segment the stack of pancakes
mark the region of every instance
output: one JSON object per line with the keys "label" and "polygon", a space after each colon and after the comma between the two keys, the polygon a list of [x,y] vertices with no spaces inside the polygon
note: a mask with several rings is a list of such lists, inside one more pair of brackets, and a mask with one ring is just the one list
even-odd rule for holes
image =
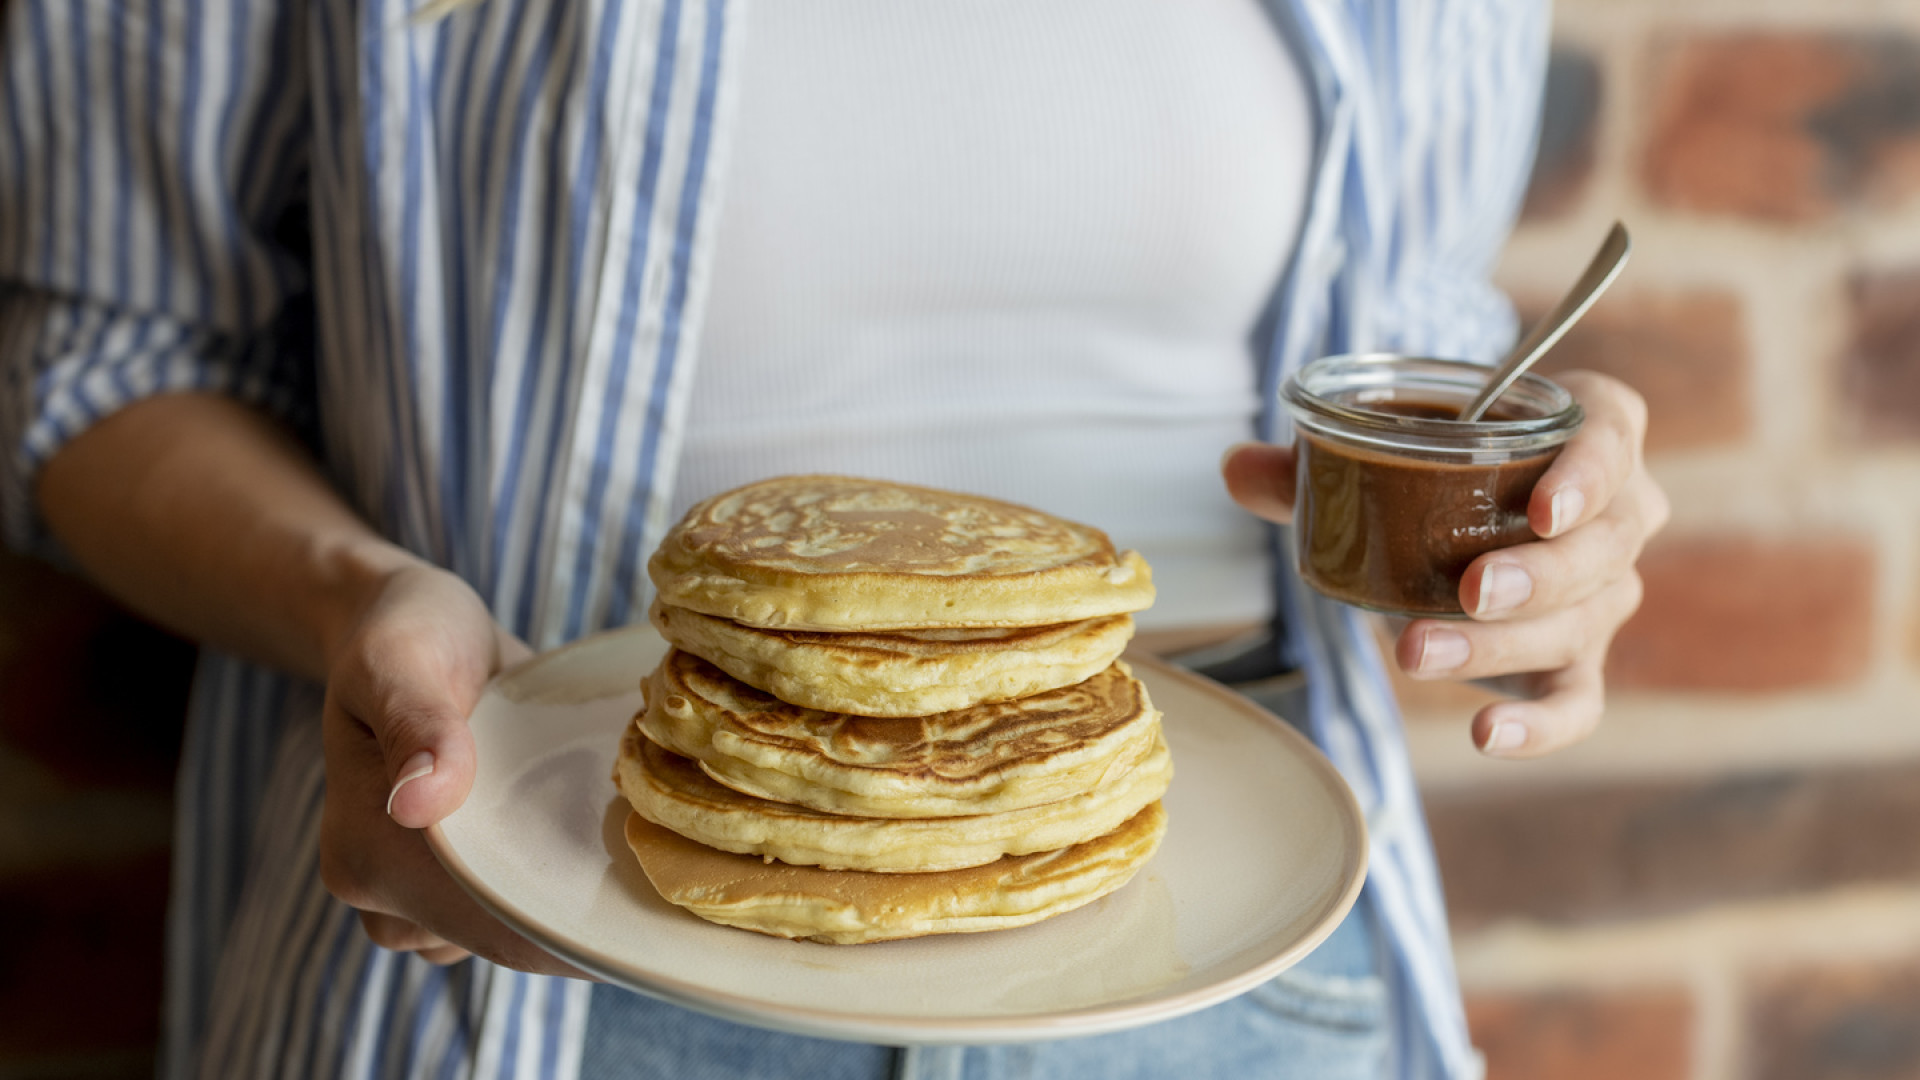
{"label": "stack of pancakes", "polygon": [[651,618],[673,647],[643,683],[645,705],[623,737],[615,777],[633,807],[626,838],[664,898],[708,920],[776,935],[845,943],[1018,926],[1075,908],[1120,887],[1154,852],[1166,823],[1159,801],[1173,773],[1157,711],[1119,657],[1133,631],[1131,613],[1152,603],[1150,572],[1136,552],[1117,552],[1100,531],[997,500],[835,475],[764,480],[699,503],[669,533],[648,565],[658,593]]}

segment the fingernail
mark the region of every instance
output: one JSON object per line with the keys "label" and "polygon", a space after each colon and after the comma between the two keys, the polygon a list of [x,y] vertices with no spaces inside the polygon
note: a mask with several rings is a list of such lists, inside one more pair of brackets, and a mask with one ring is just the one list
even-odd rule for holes
{"label": "fingernail", "polygon": [[1470,644],[1465,636],[1455,631],[1434,628],[1426,634],[1416,668],[1420,673],[1434,673],[1452,670],[1464,665],[1470,656]]}
{"label": "fingernail", "polygon": [[1584,496],[1577,488],[1567,487],[1555,493],[1551,498],[1549,536],[1558,536],[1573,526],[1584,509]]}
{"label": "fingernail", "polygon": [[1531,577],[1523,568],[1510,563],[1495,563],[1485,568],[1481,576],[1475,614],[1483,616],[1514,609],[1531,597],[1532,589]]}
{"label": "fingernail", "polygon": [[1492,724],[1480,748],[1486,753],[1503,753],[1521,748],[1527,742],[1528,734],[1526,727],[1517,721],[1502,720]]}
{"label": "fingernail", "polygon": [[393,786],[386,805],[386,812],[391,817],[394,800],[402,788],[411,782],[431,774],[435,769],[435,761],[431,752],[423,750],[410,757],[402,769],[402,773]]}

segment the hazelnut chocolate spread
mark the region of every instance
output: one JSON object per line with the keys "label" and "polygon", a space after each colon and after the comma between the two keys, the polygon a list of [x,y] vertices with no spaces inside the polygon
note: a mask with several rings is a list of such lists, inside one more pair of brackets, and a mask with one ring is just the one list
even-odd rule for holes
{"label": "hazelnut chocolate spread", "polygon": [[[1525,513],[1533,488],[1559,451],[1555,445],[1524,456],[1448,454],[1366,448],[1304,430],[1300,432],[1296,520],[1301,574],[1308,584],[1333,598],[1362,607],[1406,615],[1459,616],[1464,613],[1458,595],[1461,577],[1471,562],[1483,553],[1535,539]],[[1355,405],[1368,411],[1429,420],[1452,420],[1460,410],[1457,403],[1400,399]],[[1497,422],[1528,418],[1527,411],[1497,406],[1484,419]]]}

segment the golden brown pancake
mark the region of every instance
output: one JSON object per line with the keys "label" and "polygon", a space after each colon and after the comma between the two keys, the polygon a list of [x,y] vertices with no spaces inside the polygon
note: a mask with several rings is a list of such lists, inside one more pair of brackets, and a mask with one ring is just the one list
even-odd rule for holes
{"label": "golden brown pancake", "polygon": [[792,704],[827,711],[889,717],[920,716],[987,702],[1005,701],[1080,682],[1109,666],[1122,653],[1133,632],[1132,616],[1124,614],[1039,627],[941,629],[868,633],[773,630],[750,626],[655,601],[649,616],[668,642],[709,661],[736,678]]}
{"label": "golden brown pancake", "polygon": [[719,783],[747,794],[832,813],[885,818],[942,817],[1000,813],[1064,799],[1120,777],[1151,750],[1160,719],[1144,689],[1121,661],[1079,684],[1020,699],[913,718],[873,718],[801,708],[754,689],[690,653],[674,648],[642,683],[645,703],[637,723],[651,740],[697,762]]}
{"label": "golden brown pancake", "polygon": [[1152,856],[1165,830],[1165,815],[1157,801],[1105,836],[1060,850],[1005,858],[980,866],[934,873],[882,874],[789,865],[752,856],[717,851],[631,813],[625,834],[651,883],[665,899],[707,920],[776,936],[846,944],[938,934],[992,930],[1028,924],[1081,906],[1122,886]]}
{"label": "golden brown pancake", "polygon": [[671,529],[648,563],[649,574],[663,602],[752,626],[833,631],[1039,626],[1132,612],[1152,604],[1151,572],[1136,551],[1118,552],[1100,530],[999,500],[868,479],[812,475],[770,478],[702,501]]}
{"label": "golden brown pancake", "polygon": [[1006,813],[968,817],[895,820],[834,815],[744,795],[716,783],[694,763],[661,747],[630,726],[616,763],[616,781],[634,809],[650,821],[718,850],[773,858],[789,864],[880,872],[929,872],[985,864],[1006,855],[1022,855],[1070,846],[1108,833],[1165,793],[1173,774],[1170,755],[1160,738],[1147,758],[1117,780],[1064,800]]}

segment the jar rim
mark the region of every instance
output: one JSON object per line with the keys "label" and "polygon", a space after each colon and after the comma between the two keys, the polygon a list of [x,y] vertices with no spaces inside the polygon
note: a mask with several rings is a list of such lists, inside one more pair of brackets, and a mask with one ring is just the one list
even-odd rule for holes
{"label": "jar rim", "polygon": [[1372,410],[1335,399],[1334,395],[1416,389],[1433,396],[1457,399],[1463,407],[1484,385],[1490,370],[1488,365],[1462,360],[1376,352],[1327,356],[1308,363],[1286,378],[1279,395],[1296,422],[1322,433],[1385,447],[1440,452],[1523,451],[1562,444],[1581,424],[1585,413],[1569,392],[1546,377],[1530,372],[1522,374],[1500,400],[1523,402],[1534,415],[1513,419],[1472,421],[1415,417]]}

